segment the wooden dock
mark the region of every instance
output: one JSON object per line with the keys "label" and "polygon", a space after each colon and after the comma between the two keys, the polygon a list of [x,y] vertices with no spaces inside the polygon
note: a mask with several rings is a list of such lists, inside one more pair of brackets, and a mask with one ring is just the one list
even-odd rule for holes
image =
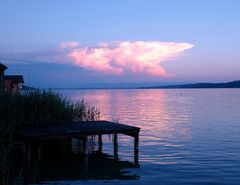
{"label": "wooden dock", "polygon": [[[134,138],[134,164],[139,167],[138,156],[139,136],[140,128],[123,124],[106,121],[88,121],[84,122],[72,122],[51,124],[39,125],[30,125],[22,126],[18,128],[20,134],[23,138],[23,153],[25,160],[25,166],[30,166],[31,158],[31,141],[43,141],[49,139],[63,139],[80,138],[83,142],[83,151],[87,166],[88,160],[88,136],[98,136],[98,148],[100,152],[102,152],[103,144],[102,135],[107,134],[113,134],[114,157],[117,159],[118,157],[118,134],[124,134],[130,136]],[[26,170],[29,171],[30,169]]]}

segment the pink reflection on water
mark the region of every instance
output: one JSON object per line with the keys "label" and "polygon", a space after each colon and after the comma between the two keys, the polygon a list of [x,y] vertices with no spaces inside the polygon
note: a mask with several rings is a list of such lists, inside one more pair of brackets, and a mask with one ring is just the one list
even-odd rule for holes
{"label": "pink reflection on water", "polygon": [[182,132],[183,134],[188,131],[180,125],[188,122],[190,118],[186,100],[185,97],[168,95],[169,91],[159,90],[97,90],[91,91],[82,91],[72,97],[76,100],[83,98],[90,104],[96,106],[100,109],[101,113],[101,119],[110,120],[118,120],[123,123],[139,126],[147,133],[149,134],[149,139],[152,140],[151,135],[154,135],[154,139],[158,135],[157,132],[161,132],[165,131],[165,135],[167,133]]}
{"label": "pink reflection on water", "polygon": [[[101,112],[101,120],[118,121],[121,123],[129,124],[135,126],[141,127],[140,140],[140,147],[144,148],[144,151],[140,150],[140,154],[144,155],[139,160],[155,163],[176,163],[177,158],[175,157],[176,153],[163,153],[160,158],[159,154],[167,148],[179,148],[184,147],[182,141],[187,140],[191,138],[191,111],[189,107],[189,99],[186,97],[174,91],[160,90],[83,90],[72,93],[71,95],[74,100],[78,100],[83,98],[91,105],[93,105],[99,108]],[[129,137],[124,136],[120,136],[120,147],[123,146],[121,150],[123,156],[130,158],[131,152],[126,152],[132,149],[132,145],[129,141]]]}

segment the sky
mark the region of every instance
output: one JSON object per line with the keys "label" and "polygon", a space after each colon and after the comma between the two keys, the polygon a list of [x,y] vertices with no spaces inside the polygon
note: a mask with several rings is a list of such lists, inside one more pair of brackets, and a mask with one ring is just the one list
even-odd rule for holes
{"label": "sky", "polygon": [[23,74],[26,85],[45,88],[60,87],[60,88],[114,86],[166,84],[201,82],[224,82],[236,80],[240,80],[240,56],[239,47],[240,39],[239,35],[240,31],[240,1],[236,0],[120,0],[116,1],[110,0],[43,0],[39,1],[27,0],[0,0],[0,62],[8,66],[6,74]]}

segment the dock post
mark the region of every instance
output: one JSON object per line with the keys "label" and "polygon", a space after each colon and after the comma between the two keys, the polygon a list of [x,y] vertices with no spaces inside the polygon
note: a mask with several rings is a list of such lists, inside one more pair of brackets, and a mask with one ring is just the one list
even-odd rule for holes
{"label": "dock post", "polygon": [[26,146],[24,142],[22,144],[21,156],[22,154],[21,159],[21,163],[23,174],[24,185],[27,184],[26,179],[25,180],[26,176],[26,172],[25,174],[26,170],[26,147],[24,146]]}
{"label": "dock post", "polygon": [[88,156],[88,139],[86,135],[83,139],[83,151],[84,155]]}
{"label": "dock post", "polygon": [[88,137],[86,136],[84,137],[83,138],[83,146],[84,160],[84,176],[87,176],[88,172]]}
{"label": "dock post", "polygon": [[103,142],[102,141],[102,135],[101,134],[99,135],[98,136],[99,141],[98,139],[99,143],[98,141],[99,148],[99,152],[102,153]]}
{"label": "dock post", "polygon": [[37,155],[37,159],[36,162],[37,166],[34,172],[34,181],[37,181],[39,179],[39,175],[40,167],[39,169],[40,165],[42,156],[43,148],[43,144],[45,143],[41,140],[39,140],[38,143]]}
{"label": "dock post", "polygon": [[138,157],[139,153],[139,148],[138,150],[139,144],[139,133],[136,133],[135,137],[134,135],[134,162],[135,166],[139,166],[139,155]]}
{"label": "dock post", "polygon": [[118,138],[117,133],[114,133],[113,144],[114,142],[114,158],[117,159],[118,159]]}
{"label": "dock post", "polygon": [[28,142],[26,142],[23,151],[24,149],[24,155],[25,153],[24,159],[25,157],[24,173],[24,185],[28,185],[30,182],[31,172],[30,174],[31,170],[31,152],[30,143]]}

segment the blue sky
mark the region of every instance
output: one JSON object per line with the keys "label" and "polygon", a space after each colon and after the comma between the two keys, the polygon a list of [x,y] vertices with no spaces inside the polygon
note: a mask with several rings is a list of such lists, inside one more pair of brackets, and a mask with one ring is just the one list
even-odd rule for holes
{"label": "blue sky", "polygon": [[[119,83],[142,83],[151,82],[155,83],[228,81],[240,79],[240,56],[239,47],[240,39],[239,35],[240,31],[240,1],[236,0],[158,0],[121,0],[117,1],[109,0],[89,0],[85,1],[73,0],[43,0],[39,1],[25,0],[20,1],[2,0],[0,4],[0,21],[1,25],[0,34],[0,61],[10,67],[6,72],[10,74],[23,74],[27,84],[39,87],[78,87],[84,84]],[[168,49],[171,53],[163,53],[157,57],[155,51],[162,52],[161,48]],[[131,55],[124,56],[126,46],[132,48]],[[62,43],[78,43],[74,46],[61,47]],[[96,59],[96,51],[103,53],[101,57]],[[168,43],[173,43],[174,47],[170,47]],[[183,43],[189,44],[182,47]]]}

